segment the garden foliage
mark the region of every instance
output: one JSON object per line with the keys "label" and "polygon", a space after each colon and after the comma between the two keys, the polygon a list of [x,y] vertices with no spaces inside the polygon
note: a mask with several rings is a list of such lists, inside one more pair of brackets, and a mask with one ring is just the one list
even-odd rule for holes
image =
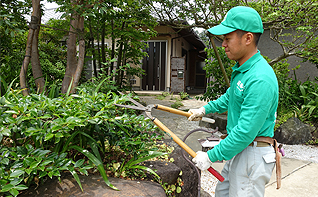
{"label": "garden foliage", "polygon": [[[207,53],[207,57],[209,57],[205,60],[206,64],[207,65],[203,68],[206,70],[206,78],[210,79],[209,83],[207,85],[207,89],[204,95],[200,97],[200,99],[205,100],[214,100],[226,92],[227,88],[228,88],[225,82],[223,74],[221,70],[215,54],[215,52],[213,48],[206,48],[205,50]],[[227,75],[229,80],[232,72],[232,68],[235,64],[235,61],[228,59],[223,48],[221,47],[217,47],[217,49],[221,59]]]}
{"label": "garden foliage", "polygon": [[[17,196],[20,190],[24,190],[32,185],[41,183],[44,177],[60,177],[64,171],[70,172],[81,186],[78,174],[88,175],[90,170],[98,169],[107,185],[116,189],[108,180],[107,173],[112,170],[117,170],[120,176],[134,169],[150,170],[136,164],[144,160],[164,154],[156,151],[151,146],[158,135],[154,126],[150,122],[129,109],[123,111],[112,104],[119,103],[126,103],[128,100],[126,96],[119,96],[111,91],[104,93],[98,92],[99,86],[94,90],[89,90],[84,87],[77,94],[60,96],[55,98],[41,94],[32,94],[23,97],[20,90],[13,90],[9,85],[6,93],[0,100],[0,122],[0,195],[6,196],[10,195]],[[117,162],[122,167],[114,169],[109,166]]]}

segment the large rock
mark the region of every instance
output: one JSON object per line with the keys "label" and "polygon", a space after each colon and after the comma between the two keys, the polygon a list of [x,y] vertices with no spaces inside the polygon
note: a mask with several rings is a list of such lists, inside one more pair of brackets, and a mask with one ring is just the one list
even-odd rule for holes
{"label": "large rock", "polygon": [[205,117],[211,118],[215,120],[215,124],[214,122],[213,124],[202,121],[200,121],[199,126],[209,128],[216,129],[217,126],[218,128],[218,130],[224,134],[228,133],[227,132],[226,130],[227,122],[227,115],[225,114],[210,113],[210,114],[205,115]]}
{"label": "large rock", "polygon": [[145,165],[146,166],[154,170],[158,175],[161,179],[163,183],[168,183],[169,185],[174,184],[177,182],[177,178],[178,178],[181,171],[180,167],[171,162],[157,161],[148,161],[144,162]]}
{"label": "large rock", "polygon": [[115,178],[109,178],[110,183],[111,183],[120,190],[118,191],[114,190],[107,186],[102,177],[98,175],[91,175],[87,176],[80,176],[81,183],[83,188],[83,193],[74,178],[71,176],[66,176],[62,178],[60,183],[56,178],[47,180],[43,185],[41,185],[37,188],[30,188],[18,197],[138,197],[166,197],[165,191],[160,184],[148,181],[132,181]]}
{"label": "large rock", "polygon": [[[165,140],[165,143],[170,146],[172,146],[176,149],[170,154],[170,157],[174,159],[174,164],[181,168],[182,172],[181,178],[183,182],[182,189],[181,193],[176,195],[178,197],[197,197],[198,195],[198,176],[195,165],[193,166],[183,158],[181,150],[182,150],[176,143],[171,140]],[[191,161],[191,158],[188,153],[185,152],[185,154]]]}
{"label": "large rock", "polygon": [[315,129],[309,125],[302,123],[299,119],[294,117],[289,119],[284,123],[276,130],[274,134],[274,138],[279,142],[281,143],[293,145],[296,144],[303,144],[307,142],[312,139],[312,136],[311,132]]}

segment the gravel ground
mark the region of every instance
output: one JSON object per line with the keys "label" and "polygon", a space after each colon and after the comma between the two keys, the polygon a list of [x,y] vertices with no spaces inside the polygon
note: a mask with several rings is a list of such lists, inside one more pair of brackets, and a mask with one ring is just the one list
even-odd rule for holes
{"label": "gravel ground", "polygon": [[201,174],[201,190],[202,188],[205,192],[209,193],[212,197],[214,197],[215,193],[214,190],[215,192],[216,183],[217,185],[217,180],[212,174],[207,171],[202,171]]}
{"label": "gravel ground", "polygon": [[283,145],[284,150],[286,155],[285,156],[286,158],[290,158],[307,161],[318,163],[318,148],[317,146],[307,145]]}
{"label": "gravel ground", "polygon": [[[285,156],[286,158],[290,158],[318,163],[318,146],[306,145],[285,145],[284,143],[283,147],[286,155]],[[214,193],[217,181],[217,179],[207,171],[202,171],[201,176],[201,188],[208,193],[213,197],[214,197],[215,193]]]}

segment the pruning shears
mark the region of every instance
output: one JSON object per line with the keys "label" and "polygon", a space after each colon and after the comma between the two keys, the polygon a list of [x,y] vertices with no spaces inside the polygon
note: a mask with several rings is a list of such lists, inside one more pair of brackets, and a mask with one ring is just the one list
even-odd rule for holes
{"label": "pruning shears", "polygon": [[[156,109],[188,117],[192,115],[191,113],[186,112],[176,109],[157,104],[154,104],[146,106],[146,107],[141,104],[133,99],[129,97],[128,96],[129,101],[130,101],[136,105],[137,106],[131,105],[129,105],[113,104],[119,107],[127,108],[144,111],[148,118],[152,120],[155,125],[160,129],[166,133],[183,149],[191,156],[194,158],[197,154],[179,138],[170,130],[162,123],[156,118],[151,115],[151,111],[153,108]],[[215,176],[218,180],[222,182],[224,181],[224,177],[217,172],[216,170],[211,167],[208,170],[211,174]],[[204,121],[212,123],[216,122],[212,119],[204,117],[203,121]],[[119,93],[122,94],[123,96],[123,93]]]}

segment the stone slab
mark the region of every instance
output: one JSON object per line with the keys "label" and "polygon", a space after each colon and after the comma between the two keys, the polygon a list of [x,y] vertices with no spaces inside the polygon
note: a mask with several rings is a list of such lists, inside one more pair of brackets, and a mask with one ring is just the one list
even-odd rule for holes
{"label": "stone slab", "polygon": [[91,175],[87,176],[80,176],[81,183],[84,191],[81,191],[80,187],[72,176],[67,176],[62,178],[60,182],[56,179],[49,180],[39,187],[35,189],[31,188],[25,193],[24,193],[18,197],[166,197],[165,191],[160,184],[148,181],[133,181],[110,177],[109,179],[110,183],[120,190],[118,191],[110,188],[106,184],[101,176],[97,175]]}
{"label": "stone slab", "polygon": [[265,197],[272,197],[276,196],[283,197],[317,197],[318,195],[318,186],[317,182],[318,178],[318,163],[309,163],[309,164],[302,167],[298,169],[289,175],[285,177],[282,181],[282,186],[278,191],[276,188],[276,184],[273,184],[265,188]]}
{"label": "stone slab", "polygon": [[[293,171],[311,162],[299,160],[290,158],[282,157],[281,163],[282,173],[282,178],[288,175],[289,174],[293,173]],[[275,167],[269,183],[266,185],[270,185],[272,184],[276,186],[276,167]],[[286,186],[284,185],[282,180],[282,187]]]}

